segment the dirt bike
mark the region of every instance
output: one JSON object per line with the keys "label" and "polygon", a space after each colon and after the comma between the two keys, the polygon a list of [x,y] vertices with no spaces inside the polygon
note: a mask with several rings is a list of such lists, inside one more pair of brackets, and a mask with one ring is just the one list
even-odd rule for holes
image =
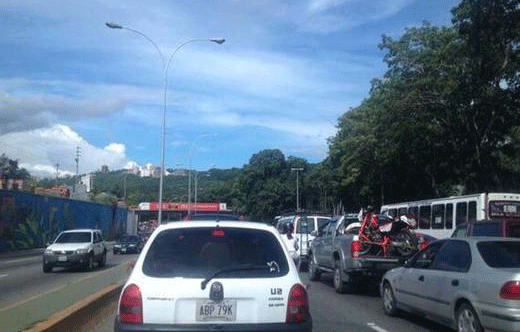
{"label": "dirt bike", "polygon": [[363,218],[358,234],[358,239],[361,247],[358,255],[370,255],[387,257],[388,256],[395,256],[408,257],[415,253],[419,248],[418,238],[410,230],[415,228],[417,223],[414,218],[404,215],[391,219],[381,224],[378,220],[378,216],[372,213],[367,213]]}

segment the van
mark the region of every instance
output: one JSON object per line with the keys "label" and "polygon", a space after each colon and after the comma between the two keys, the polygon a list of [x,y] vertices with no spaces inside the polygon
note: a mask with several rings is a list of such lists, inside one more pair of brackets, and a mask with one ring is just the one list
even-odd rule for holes
{"label": "van", "polygon": [[311,234],[313,231],[317,230],[332,219],[332,217],[328,215],[320,215],[316,214],[306,215],[302,214],[298,215],[281,216],[278,220],[276,226],[277,230],[282,234],[284,234],[284,230],[288,229],[287,224],[292,224],[292,234],[297,240],[297,244],[296,254],[299,258],[298,264],[302,265],[307,263],[307,254],[310,244],[315,236]]}

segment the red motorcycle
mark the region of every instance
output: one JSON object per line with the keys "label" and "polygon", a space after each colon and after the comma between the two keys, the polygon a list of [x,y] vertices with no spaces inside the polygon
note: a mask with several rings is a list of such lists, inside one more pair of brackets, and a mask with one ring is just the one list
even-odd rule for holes
{"label": "red motorcycle", "polygon": [[358,234],[358,238],[360,245],[359,255],[390,256],[408,257],[415,253],[419,248],[419,242],[417,237],[410,230],[416,228],[417,223],[414,217],[403,215],[392,219],[381,215],[377,215],[373,213],[366,213],[363,217]]}

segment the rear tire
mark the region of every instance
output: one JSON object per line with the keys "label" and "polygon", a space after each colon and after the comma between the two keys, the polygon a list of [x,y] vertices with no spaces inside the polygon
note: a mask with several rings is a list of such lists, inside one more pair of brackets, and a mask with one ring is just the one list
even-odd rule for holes
{"label": "rear tire", "polygon": [[456,328],[458,332],[482,332],[483,328],[478,317],[476,313],[472,307],[469,303],[463,303],[458,309],[456,313]]}
{"label": "rear tire", "polygon": [[417,237],[408,230],[404,230],[395,235],[394,241],[400,244],[400,246],[397,246],[396,249],[400,256],[408,257],[414,254],[418,249],[418,241]]}
{"label": "rear tire", "polygon": [[336,292],[341,294],[346,293],[348,289],[348,285],[344,281],[341,274],[340,261],[336,260],[334,269],[333,278],[333,285]]}
{"label": "rear tire", "polygon": [[317,281],[320,279],[321,273],[318,269],[314,254],[315,253],[311,253],[308,263],[309,279],[312,281]]}
{"label": "rear tire", "polygon": [[393,290],[389,282],[385,281],[383,285],[382,295],[383,301],[383,307],[385,314],[392,317],[397,315],[398,314],[398,310],[396,306],[396,302]]}

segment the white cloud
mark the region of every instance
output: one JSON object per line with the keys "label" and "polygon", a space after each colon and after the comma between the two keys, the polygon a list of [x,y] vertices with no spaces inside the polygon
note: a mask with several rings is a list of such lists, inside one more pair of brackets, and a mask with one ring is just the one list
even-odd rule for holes
{"label": "white cloud", "polygon": [[0,149],[11,159],[20,160],[20,167],[24,167],[33,175],[43,177],[55,177],[57,167],[60,175],[75,174],[76,170],[75,160],[77,148],[80,147],[79,168],[80,174],[96,171],[100,169],[102,165],[108,165],[110,169],[122,169],[131,163],[125,153],[125,145],[118,143],[112,143],[102,148],[96,147],[90,144],[68,127],[63,125],[56,125],[50,128],[40,129],[2,135],[0,137]]}

